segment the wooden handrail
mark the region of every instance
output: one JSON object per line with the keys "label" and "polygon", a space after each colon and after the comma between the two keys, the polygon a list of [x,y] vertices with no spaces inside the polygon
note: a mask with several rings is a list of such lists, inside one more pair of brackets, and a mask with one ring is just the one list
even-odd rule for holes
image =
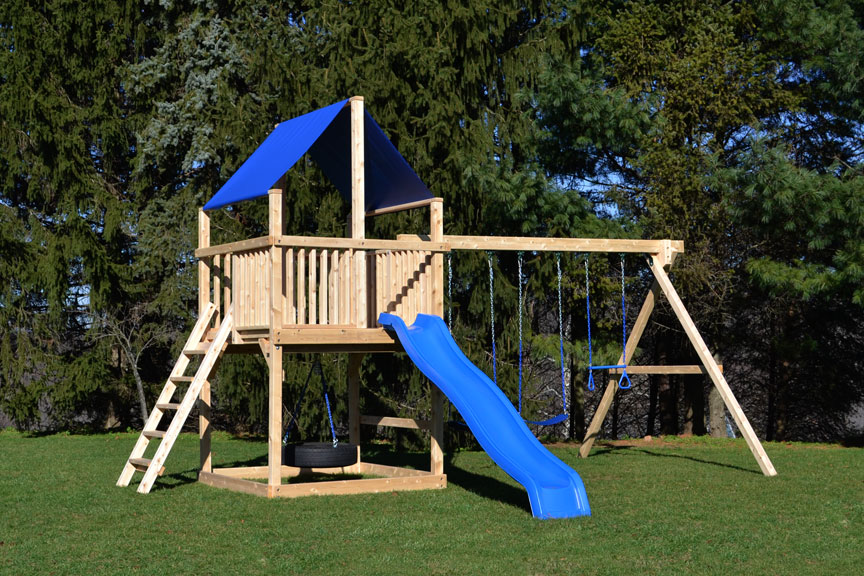
{"label": "wooden handrail", "polygon": [[275,243],[272,238],[267,236],[208,247],[196,249],[194,253],[196,257],[201,258],[205,257],[254,250],[271,246]]}
{"label": "wooden handrail", "polygon": [[438,202],[443,202],[442,198],[435,197],[398,205],[366,211],[366,217],[372,217],[384,214],[392,213],[429,206],[433,203]]}
{"label": "wooden handrail", "polygon": [[432,252],[450,252],[450,246],[445,242],[428,242],[417,239],[407,240],[363,239],[317,237],[305,236],[284,236],[275,244],[279,246],[292,247],[338,249],[371,250],[412,250]]}

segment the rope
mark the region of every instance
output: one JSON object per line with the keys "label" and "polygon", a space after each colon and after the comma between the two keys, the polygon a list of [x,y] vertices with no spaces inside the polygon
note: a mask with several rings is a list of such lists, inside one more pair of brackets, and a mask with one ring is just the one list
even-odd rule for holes
{"label": "rope", "polygon": [[[559,348],[561,368],[562,401],[563,405],[563,412],[567,413],[567,402],[565,376],[565,363],[563,341],[564,343],[563,328],[562,280],[561,259],[561,254],[556,252],[557,282],[558,310],[559,342]],[[521,346],[521,338],[520,343]]]}
{"label": "rope", "polygon": [[518,411],[521,416],[522,410],[522,396],[523,374],[523,310],[524,304],[523,279],[523,251],[517,252],[518,274],[518,330],[519,352],[518,363]]}
{"label": "rope", "polygon": [[311,367],[306,379],[299,398],[295,406],[293,413],[291,414],[292,418],[286,431],[283,437],[283,444],[287,444],[289,435],[297,423],[299,415],[299,411],[307,389],[312,375],[316,371],[316,367],[320,374],[320,364],[317,360]]}
{"label": "rope", "polygon": [[[631,389],[632,383],[626,370],[627,358],[626,352],[627,338],[626,305],[624,254],[620,256],[621,282],[622,323],[622,358],[624,366],[622,369],[622,374],[619,380],[618,385],[620,389]],[[626,380],[626,386],[622,384]]]}
{"label": "rope", "polygon": [[494,303],[494,280],[493,261],[494,253],[488,250],[487,254],[487,258],[489,273],[489,291],[490,307],[491,327],[492,347],[493,359],[492,357],[493,381],[497,386],[496,346],[495,339],[495,326]]}
{"label": "rope", "polygon": [[318,368],[321,377],[323,388],[324,396],[327,412],[332,438],[333,443],[333,447],[336,448],[338,444],[338,440],[336,436],[335,429],[333,422],[330,404],[328,394],[327,392],[328,386],[322,370],[321,372],[320,362]]}

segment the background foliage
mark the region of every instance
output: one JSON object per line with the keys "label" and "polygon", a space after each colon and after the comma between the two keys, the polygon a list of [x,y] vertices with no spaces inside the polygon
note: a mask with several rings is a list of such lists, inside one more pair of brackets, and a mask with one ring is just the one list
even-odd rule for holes
{"label": "background foliage", "polygon": [[[862,4],[856,1],[468,2],[306,2],[129,0],[125,3],[9,0],[0,9],[0,411],[20,428],[136,426],[164,380],[195,313],[195,213],[279,122],[354,94],[366,96],[366,106],[434,194],[444,196],[446,234],[683,238],[688,249],[675,268],[675,283],[710,345],[721,353],[730,381],[761,435],[771,438],[833,439],[850,434],[848,415],[864,394],[860,383],[864,262],[862,242]],[[533,417],[561,411],[554,257],[526,255],[526,409]],[[706,382],[658,376],[619,396],[608,436],[705,431]],[[471,358],[491,373],[488,277],[485,254],[458,253],[453,256],[453,333]],[[565,371],[573,408],[571,422],[547,433],[579,436],[598,398],[582,392],[587,361],[583,259],[563,259]],[[289,173],[288,229],[297,234],[344,235],[348,208],[315,166],[303,161]],[[223,365],[215,390],[222,427],[259,431],[266,408],[264,367],[258,359],[232,358]],[[428,410],[428,385],[402,357],[370,356],[364,364],[366,408],[416,416]],[[516,400],[517,302],[515,255],[499,254],[495,260],[495,304],[499,385]],[[614,361],[620,351],[619,262],[615,256],[590,260],[594,347],[599,360]],[[639,362],[693,362],[690,346],[661,307],[659,326],[643,342]],[[260,235],[266,223],[263,202],[251,202],[214,214],[214,243]],[[371,237],[425,231],[424,214],[382,216],[369,222]],[[344,420],[345,358],[324,356],[324,375],[337,388],[337,420]],[[631,309],[648,287],[643,263],[627,258],[625,270]],[[287,363],[289,398],[295,398],[313,358],[300,355]],[[318,396],[307,401],[302,435],[326,432]]]}

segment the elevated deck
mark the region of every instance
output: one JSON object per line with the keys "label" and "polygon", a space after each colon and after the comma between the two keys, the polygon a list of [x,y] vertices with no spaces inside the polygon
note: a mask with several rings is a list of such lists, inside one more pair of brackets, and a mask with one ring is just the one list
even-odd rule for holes
{"label": "elevated deck", "polygon": [[443,264],[439,254],[450,249],[446,243],[418,240],[381,240],[282,236],[260,238],[196,250],[196,257],[209,260],[213,301],[224,314],[233,305],[235,323],[227,352],[244,352],[264,338],[291,351],[391,352],[401,350],[401,345],[376,323],[380,312],[396,313],[411,323],[421,313],[440,315],[443,311]]}

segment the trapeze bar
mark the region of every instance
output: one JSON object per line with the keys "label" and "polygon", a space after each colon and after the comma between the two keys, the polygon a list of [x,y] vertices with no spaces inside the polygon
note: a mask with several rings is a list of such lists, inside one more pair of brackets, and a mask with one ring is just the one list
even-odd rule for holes
{"label": "trapeze bar", "polygon": [[588,366],[589,370],[598,370],[619,369],[626,369],[628,365],[601,365],[599,366]]}

